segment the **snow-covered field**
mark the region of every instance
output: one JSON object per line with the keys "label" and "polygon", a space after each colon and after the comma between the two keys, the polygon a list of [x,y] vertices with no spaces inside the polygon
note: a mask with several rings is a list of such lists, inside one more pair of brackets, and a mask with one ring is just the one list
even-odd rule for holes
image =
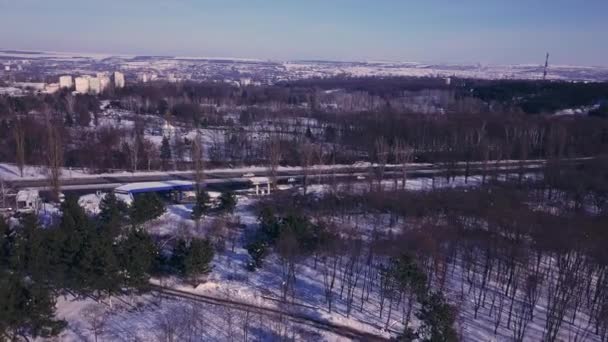
{"label": "snow-covered field", "polygon": [[[401,331],[405,302],[393,305],[391,319],[387,320],[387,304],[383,307],[384,313],[380,318],[381,297],[377,286],[356,286],[349,292],[354,282],[363,282],[362,278],[356,280],[347,272],[349,260],[356,260],[354,268],[365,273],[365,247],[356,255],[347,250],[339,260],[332,293],[333,303],[330,311],[327,304],[325,277],[329,274],[335,256],[324,259],[311,257],[297,261],[294,291],[287,304],[282,303],[284,284],[284,260],[274,253],[266,259],[263,267],[254,273],[244,269],[250,257],[244,247],[246,236],[256,229],[258,224],[254,206],[260,198],[251,196],[246,192],[239,192],[236,211],[229,220],[239,223],[231,228],[217,229],[214,225],[215,217],[205,217],[198,228],[190,218],[191,205],[170,205],[164,215],[146,226],[149,231],[156,235],[186,237],[190,236],[209,237],[214,241],[222,241],[222,245],[213,262],[213,271],[196,287],[181,283],[175,279],[153,279],[155,283],[184,291],[271,308],[282,308],[387,338]],[[137,340],[161,340],[168,334],[195,336],[194,340],[237,340],[246,337],[252,340],[279,340],[281,336],[292,336],[297,340],[339,341],[346,338],[302,324],[286,323],[268,315],[252,314],[239,310],[187,300],[165,299],[150,294],[125,298],[104,299],[99,304],[89,299],[61,298],[58,302],[58,315],[70,323],[60,338],[66,341],[91,340],[93,335],[90,312],[95,310],[103,319],[102,340],[132,341]],[[480,310],[478,319],[472,319],[473,297],[463,292],[464,272],[456,262],[448,280],[447,292],[451,301],[459,305],[459,330],[467,341],[501,341],[510,339],[511,333],[504,327],[500,327],[496,336],[489,306]],[[333,219],[340,231],[357,236],[370,236],[373,230],[400,232],[397,226],[391,226],[387,215],[353,215]],[[444,179],[437,179],[434,183],[428,179],[408,180],[408,189],[415,190],[461,186],[474,186],[482,180],[474,176],[465,184],[464,179],[458,177],[449,183]],[[539,340],[544,322],[540,314],[529,328],[529,340]],[[91,212],[95,212],[100,198],[94,194],[81,197],[81,203]],[[312,185],[308,191],[321,194],[332,190],[330,185]],[[352,191],[363,191],[368,188],[367,180],[362,180],[348,187]],[[384,188],[389,189],[394,185],[393,181],[383,181]],[[544,305],[541,300],[537,309],[542,314]],[[572,332],[566,325],[563,334]],[[282,186],[287,191],[291,186]]]}

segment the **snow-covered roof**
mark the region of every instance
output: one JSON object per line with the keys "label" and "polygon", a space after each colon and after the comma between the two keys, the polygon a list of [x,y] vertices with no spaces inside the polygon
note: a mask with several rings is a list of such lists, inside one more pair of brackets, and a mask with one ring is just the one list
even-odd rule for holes
{"label": "snow-covered roof", "polygon": [[190,181],[174,180],[169,181],[145,182],[125,184],[116,188],[114,192],[121,193],[129,193],[133,194],[151,192],[170,191],[174,190],[178,190],[185,191],[194,189],[195,183]]}
{"label": "snow-covered roof", "polygon": [[16,200],[19,202],[31,202],[39,198],[39,192],[40,191],[36,190],[29,189],[19,190],[16,196]]}
{"label": "snow-covered roof", "polygon": [[257,184],[266,184],[270,182],[269,178],[267,177],[251,177],[250,180],[254,185]]}

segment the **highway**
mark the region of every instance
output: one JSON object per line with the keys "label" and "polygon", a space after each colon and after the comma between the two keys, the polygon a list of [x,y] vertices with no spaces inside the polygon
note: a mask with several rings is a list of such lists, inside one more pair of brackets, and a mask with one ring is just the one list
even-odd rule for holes
{"label": "highway", "polygon": [[[111,174],[93,175],[66,178],[61,180],[62,192],[107,190],[129,183],[177,180],[194,180],[194,171],[168,171],[166,172],[148,172]],[[310,179],[309,183],[315,183],[320,180],[325,183],[332,179],[345,180],[351,178],[360,179],[374,177],[374,170],[378,171],[378,166],[362,165],[325,165],[309,167],[307,172],[301,167],[293,167],[279,168],[277,172],[277,183],[285,183],[289,180],[302,183],[306,173]],[[250,186],[249,176],[253,173],[257,177],[270,177],[270,169],[262,167],[238,169],[213,169],[205,170],[205,184],[210,189],[227,187],[236,188],[245,188]],[[439,177],[449,174],[453,176],[464,175],[467,170],[464,162],[449,165],[445,164],[407,164],[407,173],[408,179]],[[520,161],[492,161],[487,163],[485,172],[489,174],[519,172],[523,166],[526,173],[537,172],[543,168],[545,161],[541,160]],[[5,181],[5,185],[14,191],[27,188],[42,190],[48,190],[48,179],[21,179]],[[394,177],[401,177],[401,165],[385,165],[384,179],[390,179]],[[478,175],[484,171],[483,163],[469,163],[469,176]],[[581,159],[573,159],[564,162],[575,163]]]}

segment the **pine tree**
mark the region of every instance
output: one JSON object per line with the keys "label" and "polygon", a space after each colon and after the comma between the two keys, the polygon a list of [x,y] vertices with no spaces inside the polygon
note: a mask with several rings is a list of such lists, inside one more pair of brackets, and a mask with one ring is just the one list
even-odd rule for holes
{"label": "pine tree", "polygon": [[91,250],[87,252],[91,255],[90,262],[87,267],[83,272],[85,274],[86,286],[89,290],[105,293],[111,295],[119,291],[121,283],[121,276],[117,258],[113,243],[113,237],[109,235],[103,230],[99,230],[92,240],[91,245]]}
{"label": "pine tree", "polygon": [[145,288],[147,284],[155,262],[159,254],[158,249],[151,236],[142,229],[132,228],[128,233],[125,239],[119,244],[119,251],[120,267],[124,270],[126,279],[126,285],[139,289]]}
{"label": "pine tree", "polygon": [[231,213],[233,212],[236,206],[237,202],[236,196],[231,192],[225,192],[221,194],[220,198],[220,202],[219,209],[224,212]]}
{"label": "pine tree", "polygon": [[422,341],[435,342],[449,342],[458,341],[458,336],[453,326],[456,318],[456,312],[455,308],[447,303],[441,293],[437,292],[429,295],[422,301],[421,309],[416,315],[421,323],[418,331],[418,335]]}
{"label": "pine tree", "polygon": [[251,243],[246,246],[246,248],[251,259],[247,266],[247,270],[254,271],[262,267],[263,261],[268,253],[268,246],[267,242],[261,239],[257,239]]}
{"label": "pine tree", "polygon": [[79,206],[75,197],[70,196],[63,202],[61,207],[62,213],[61,221],[56,231],[57,255],[58,276],[62,276],[64,285],[75,291],[85,291],[90,287],[89,276],[89,270],[93,267],[94,259],[93,249],[96,231],[94,226],[85,213],[83,208]]}
{"label": "pine tree", "polygon": [[10,227],[4,218],[0,217],[0,270],[9,265],[10,255],[10,251],[13,239],[11,235],[11,231]]}
{"label": "pine tree", "polygon": [[115,237],[119,235],[122,227],[124,224],[128,210],[127,206],[124,202],[119,200],[113,192],[108,192],[103,198],[100,203],[100,212],[98,216],[98,220],[101,226],[102,230],[106,231],[110,236]]}
{"label": "pine tree", "polygon": [[208,194],[204,191],[199,191],[196,197],[196,202],[194,206],[193,207],[192,214],[192,218],[196,220],[199,220],[202,216],[206,214],[210,208],[209,203],[209,199],[210,201]]}
{"label": "pine tree", "polygon": [[35,283],[23,281],[17,274],[3,274],[0,278],[0,340],[7,340],[14,341],[24,339],[29,339],[26,337],[49,337],[56,336],[65,327],[66,322],[54,319],[55,303],[51,292],[48,288]]}
{"label": "pine tree", "polygon": [[30,277],[35,280],[42,280],[46,282],[47,278],[54,275],[52,262],[51,249],[48,243],[48,232],[40,228],[38,221],[35,215],[25,215],[21,220],[19,227],[12,238],[12,242],[10,246],[10,263],[12,270],[21,275]]}
{"label": "pine tree", "polygon": [[205,275],[211,271],[211,266],[210,264],[214,256],[214,250],[211,242],[207,239],[201,239],[193,238],[189,244],[183,240],[178,241],[173,254],[172,263],[184,277],[191,278],[195,278],[201,275]]}
{"label": "pine tree", "polygon": [[211,242],[207,239],[196,239],[196,238],[191,241],[188,252],[184,260],[184,275],[188,277],[194,277],[207,274],[211,271],[211,266],[210,264],[214,256],[214,251]]}
{"label": "pine tree", "polygon": [[163,166],[166,168],[168,163],[171,159],[172,157],[171,148],[169,140],[165,135],[162,140],[161,146],[160,149],[160,157],[163,162]]}
{"label": "pine tree", "polygon": [[131,222],[135,225],[141,224],[150,220],[160,217],[165,211],[165,207],[163,202],[156,194],[152,193],[148,193],[136,196],[134,201],[130,209]]}

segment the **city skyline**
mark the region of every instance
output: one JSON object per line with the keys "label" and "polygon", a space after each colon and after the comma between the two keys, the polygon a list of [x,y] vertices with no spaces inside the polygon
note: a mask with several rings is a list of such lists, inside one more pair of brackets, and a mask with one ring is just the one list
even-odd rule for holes
{"label": "city skyline", "polygon": [[608,66],[605,56],[608,52],[608,44],[601,43],[608,26],[602,15],[608,8],[607,2],[592,0],[582,6],[567,0],[526,2],[519,0],[509,2],[470,0],[457,3],[435,0],[425,2],[338,0],[329,3],[318,0],[304,2],[259,0],[195,1],[188,0],[168,1],[154,0],[148,1],[136,0],[125,3],[114,0],[106,1],[103,5],[67,0],[51,3],[38,0],[11,1],[0,0],[0,30],[10,33],[0,37],[0,48],[45,51],[65,51],[127,55],[149,55],[219,57],[240,57],[273,60],[322,60],[353,61],[374,60],[466,64],[542,64],[546,52],[551,52],[551,64]]}

